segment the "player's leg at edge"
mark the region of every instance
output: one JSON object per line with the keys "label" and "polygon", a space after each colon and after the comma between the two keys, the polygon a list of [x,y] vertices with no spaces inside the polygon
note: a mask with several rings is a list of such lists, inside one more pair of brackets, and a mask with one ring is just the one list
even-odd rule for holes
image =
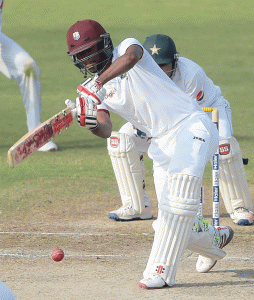
{"label": "player's leg at edge", "polygon": [[[253,224],[254,222],[253,203],[249,191],[244,168],[242,161],[243,161],[239,144],[234,137],[220,140],[220,180],[221,192],[227,212],[229,213],[231,218],[235,224],[244,226]],[[199,255],[196,265],[196,270],[201,273],[207,273],[214,267],[218,260],[216,260]],[[222,245],[223,249],[230,240],[227,243]]]}
{"label": "player's leg at edge", "polygon": [[249,190],[243,163],[240,147],[236,139],[232,135],[232,137],[225,139],[220,140],[220,144],[219,148],[220,152],[220,189],[222,197],[224,201],[225,207],[231,218],[235,224],[240,225],[250,225],[254,224],[254,219],[253,204]]}
{"label": "player's leg at edge", "polygon": [[[208,220],[200,217],[195,217],[195,222],[187,245],[187,249],[200,253],[206,256],[199,255],[199,259],[197,263],[198,266],[197,271],[201,273],[206,273],[216,264],[217,260],[223,259],[226,254],[222,249],[232,240],[234,233],[231,227],[227,226],[214,227],[208,224]],[[139,287],[147,289],[156,289],[168,287],[172,286],[164,280],[164,276],[161,276],[158,272],[166,273],[166,269],[162,266],[158,266],[155,273],[150,275],[148,269],[145,270],[144,275],[145,278],[139,282]],[[156,222],[153,227],[156,229]]]}
{"label": "player's leg at edge", "polygon": [[112,164],[121,197],[122,207],[109,213],[109,218],[119,221],[145,220],[153,218],[149,198],[145,190],[144,177],[144,164],[142,159],[132,138],[127,134],[113,131],[110,138],[108,138],[107,143],[108,152],[111,159]]}
{"label": "player's leg at edge", "polygon": [[[195,232],[202,233],[199,237],[199,246],[194,249],[193,246],[190,246],[191,249],[199,253],[203,253],[203,255],[199,255],[198,259],[196,263],[196,268],[197,272],[202,273],[206,273],[210,271],[214,267],[217,262],[217,259],[211,258],[204,255],[207,254],[203,248],[205,247],[205,242],[207,238],[209,240],[208,245],[211,245],[210,241],[212,238],[212,243],[221,249],[225,247],[232,239],[234,234],[233,230],[228,226],[220,226],[214,227],[209,224],[208,220],[200,216],[196,216],[194,222],[192,235],[194,236],[195,241],[198,241]],[[157,220],[155,220],[152,225],[153,229],[156,230]],[[189,249],[188,245],[186,249]]]}
{"label": "player's leg at edge", "polygon": [[[27,117],[27,121],[28,131],[32,130],[41,123],[41,90],[40,75],[40,71],[35,62],[33,58],[19,46],[17,47],[22,50],[16,55],[15,61],[21,61],[22,65],[18,67],[19,72],[15,72],[13,77],[16,82],[19,86]],[[43,152],[54,151],[59,150],[57,146],[53,141],[49,141],[49,142],[39,149],[37,150]],[[14,64],[17,65],[17,63]]]}
{"label": "player's leg at edge", "polygon": [[[143,275],[144,277],[139,283],[139,287],[147,289],[157,289],[167,287],[174,285],[174,279],[176,271],[177,263],[185,248],[202,254],[209,258],[216,260],[224,258],[226,253],[221,249],[229,243],[233,236],[233,230],[227,226],[222,226],[217,228],[209,225],[206,219],[199,217],[194,217],[199,203],[199,197],[201,181],[198,177],[180,174],[176,174],[169,179],[170,195],[171,202],[167,208],[165,204],[159,206],[159,213],[157,221],[153,225],[155,232],[155,238],[160,240],[157,246],[153,246],[146,268]],[[183,250],[177,256],[170,252],[170,247],[176,247]],[[168,251],[165,253],[165,243],[166,243]],[[190,224],[193,222],[193,216],[195,220],[194,226]],[[193,196],[191,202],[187,199]],[[165,261],[165,263],[156,263],[159,261]],[[172,238],[177,235],[177,239]]]}
{"label": "player's leg at edge", "polygon": [[[221,249],[225,247],[232,239],[234,234],[233,230],[228,226],[212,226],[208,224],[208,220],[202,217],[196,217],[195,220],[193,232],[207,232],[211,234],[211,237],[213,234],[213,241],[214,245],[215,245]],[[203,252],[203,254],[199,255],[198,259],[196,263],[196,268],[197,272],[202,273],[206,273],[210,271],[215,265],[217,263],[217,259],[213,257],[209,257],[209,253],[204,253],[202,249],[201,248],[201,252],[197,249],[192,249],[199,253]],[[200,246],[203,247],[202,245]],[[202,239],[201,242],[202,243]]]}

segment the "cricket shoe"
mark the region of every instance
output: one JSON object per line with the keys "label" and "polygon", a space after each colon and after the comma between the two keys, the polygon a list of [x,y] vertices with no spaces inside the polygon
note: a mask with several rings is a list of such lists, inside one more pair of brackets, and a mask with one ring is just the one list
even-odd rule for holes
{"label": "cricket shoe", "polygon": [[145,206],[144,212],[141,214],[137,213],[131,206],[123,206],[117,210],[111,211],[109,214],[109,218],[113,219],[117,221],[124,221],[143,220],[152,219],[153,217],[151,210],[151,207],[147,206]]}
{"label": "cricket shoe", "polygon": [[243,207],[242,207],[234,210],[230,215],[231,218],[235,224],[245,226],[252,225],[254,222],[254,212],[251,211]]}
{"label": "cricket shoe", "polygon": [[167,283],[164,280],[160,275],[156,274],[152,274],[149,278],[145,278],[138,282],[139,287],[147,289],[160,289],[166,287],[168,287]]}
{"label": "cricket shoe", "polygon": [[56,151],[58,148],[56,144],[54,142],[50,141],[49,142],[45,144],[45,145],[38,149],[38,151],[45,152],[52,151]]}
{"label": "cricket shoe", "polygon": [[[215,234],[214,239],[215,237],[215,243],[218,247],[222,249],[223,248],[232,240],[234,233],[230,226],[219,226],[215,228]],[[210,271],[215,265],[218,261],[216,260],[199,255],[196,265],[196,268],[197,272],[202,273],[206,273]]]}

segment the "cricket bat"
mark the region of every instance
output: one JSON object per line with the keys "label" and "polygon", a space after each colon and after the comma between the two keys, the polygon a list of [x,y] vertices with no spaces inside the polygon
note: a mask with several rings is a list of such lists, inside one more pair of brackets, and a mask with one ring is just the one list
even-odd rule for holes
{"label": "cricket bat", "polygon": [[71,112],[71,108],[68,107],[63,110],[46,121],[42,123],[32,130],[25,135],[12,146],[8,151],[7,160],[9,164],[12,168],[16,167],[18,165],[44,145],[49,141],[54,138],[66,129],[73,124],[73,117]]}

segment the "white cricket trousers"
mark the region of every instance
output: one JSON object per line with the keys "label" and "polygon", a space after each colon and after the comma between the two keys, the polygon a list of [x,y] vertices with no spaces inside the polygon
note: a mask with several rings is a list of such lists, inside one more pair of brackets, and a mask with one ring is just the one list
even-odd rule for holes
{"label": "white cricket trousers", "polygon": [[176,174],[184,174],[198,177],[202,180],[206,164],[212,157],[212,156],[216,151],[219,144],[219,134],[217,128],[206,114],[202,112],[196,113],[186,120],[183,120],[176,128],[159,138],[151,138],[151,144],[148,150],[148,155],[153,161],[155,188],[159,204],[160,203],[162,191],[163,191],[168,176]]}

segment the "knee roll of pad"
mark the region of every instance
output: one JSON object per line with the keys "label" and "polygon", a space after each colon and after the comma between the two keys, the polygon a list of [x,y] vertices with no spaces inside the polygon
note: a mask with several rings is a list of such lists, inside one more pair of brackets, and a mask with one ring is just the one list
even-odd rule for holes
{"label": "knee roll of pad", "polygon": [[196,216],[198,209],[200,200],[200,196],[201,184],[202,182],[200,178],[195,176],[183,174],[176,174],[172,175],[168,175],[167,183],[164,187],[159,208],[164,211],[171,212],[172,214],[190,216]]}

